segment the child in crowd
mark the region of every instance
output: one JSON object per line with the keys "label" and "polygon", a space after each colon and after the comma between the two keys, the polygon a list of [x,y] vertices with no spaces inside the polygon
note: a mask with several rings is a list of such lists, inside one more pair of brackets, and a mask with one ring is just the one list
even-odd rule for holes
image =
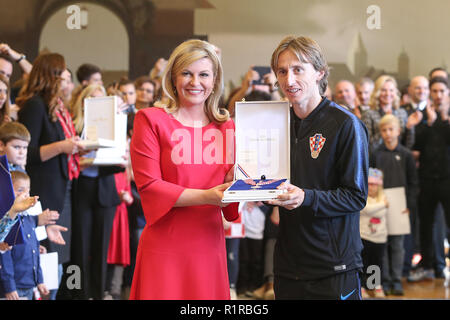
{"label": "child in crowd", "polygon": [[225,235],[227,256],[227,262],[228,274],[230,286],[230,294],[231,300],[236,300],[237,298],[236,286],[238,278],[239,272],[239,253],[240,241],[245,235],[245,227],[243,223],[242,216],[242,212],[239,212],[239,217],[235,221],[229,222],[222,216],[225,231]]}
{"label": "child in crowd", "polygon": [[[33,291],[36,286],[41,295],[48,295],[49,291],[43,282],[43,277],[40,265],[39,243],[36,237],[34,230],[38,224],[38,217],[24,214],[19,216],[19,220],[24,236],[24,243],[13,246],[11,250],[7,251],[0,255],[0,283],[1,294],[9,300],[17,300],[21,298],[33,299]],[[17,198],[22,194],[29,196],[30,184],[30,179],[27,174],[19,171],[12,171],[11,176],[15,195]]]}
{"label": "child in crowd", "polygon": [[388,203],[383,192],[383,175],[381,171],[370,167],[368,182],[368,197],[366,207],[360,212],[360,230],[363,247],[362,255],[364,267],[361,292],[363,299],[370,297],[365,289],[375,290],[373,295],[377,298],[384,298],[385,296],[381,283],[375,284],[375,288],[367,284],[367,268],[372,265],[377,266],[381,269],[387,240],[387,231],[386,218]]}
{"label": "child in crowd", "polygon": [[274,291],[274,282],[273,259],[274,252],[276,240],[278,232],[279,218],[279,207],[273,207],[273,209],[267,212],[266,217],[264,231],[264,273],[263,277],[264,281],[263,285],[257,289],[253,291],[253,297],[257,299],[272,300],[275,298]]}
{"label": "child in crowd", "polygon": [[253,291],[261,286],[263,279],[263,258],[264,254],[263,239],[266,214],[271,208],[260,202],[245,202],[240,204],[240,211],[242,214],[242,219],[245,226],[245,237],[240,241],[239,258],[239,268],[238,293],[243,293],[249,297],[253,297]]}
{"label": "child in crowd", "polygon": [[27,151],[28,145],[31,139],[30,134],[26,127],[22,124],[18,122],[5,122],[0,128],[0,155],[7,155],[9,167],[9,171],[20,171],[25,172],[25,166],[27,158]]}
{"label": "child in crowd", "polygon": [[[19,171],[26,173],[25,168],[27,157],[28,146],[31,138],[28,129],[22,124],[18,122],[7,122],[0,126],[0,155],[6,155],[10,172]],[[59,213],[47,209],[42,214],[38,215],[38,219],[39,226],[46,225],[55,224],[57,219],[59,218]],[[57,226],[52,226],[51,235],[59,236],[59,231],[64,231],[64,228]]]}
{"label": "child in crowd", "polygon": [[12,248],[6,243],[4,241],[8,235],[11,229],[19,219],[18,214],[19,213],[28,209],[35,205],[37,201],[38,196],[30,197],[25,193],[20,193],[15,199],[13,204],[10,209],[0,220],[0,251],[4,251]]}
{"label": "child in crowd", "polygon": [[[380,169],[383,173],[383,183],[384,189],[401,187],[405,188],[406,206],[408,207],[403,210],[402,214],[408,214],[416,208],[416,198],[418,187],[418,181],[415,162],[411,151],[399,143],[399,139],[401,132],[400,120],[391,113],[382,117],[379,123],[379,129],[383,142],[374,152],[370,160],[371,166]],[[386,294],[403,295],[404,293],[401,281],[405,250],[404,249],[404,234],[389,234],[389,226],[392,222],[388,217],[387,221],[388,227],[388,240],[385,252],[384,266],[382,269],[383,287]],[[410,223],[408,218],[407,222]]]}

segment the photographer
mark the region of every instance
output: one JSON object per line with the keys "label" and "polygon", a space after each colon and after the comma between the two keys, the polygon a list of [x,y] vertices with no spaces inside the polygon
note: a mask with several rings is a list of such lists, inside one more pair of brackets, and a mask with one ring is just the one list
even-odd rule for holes
{"label": "photographer", "polygon": [[242,100],[245,96],[249,95],[253,91],[260,91],[265,92],[270,94],[273,101],[281,100],[280,94],[275,84],[276,83],[276,79],[275,75],[272,70],[268,67],[259,67],[251,66],[247,72],[243,80],[240,88],[236,91],[231,93],[227,104],[227,108],[233,118],[234,116],[235,103]]}

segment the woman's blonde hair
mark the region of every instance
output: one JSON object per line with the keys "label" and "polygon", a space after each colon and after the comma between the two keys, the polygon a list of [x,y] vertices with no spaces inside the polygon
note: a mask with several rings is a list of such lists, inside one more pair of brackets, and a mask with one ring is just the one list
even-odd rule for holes
{"label": "woman's blonde hair", "polygon": [[168,103],[163,106],[167,113],[174,113],[180,108],[180,104],[174,81],[177,75],[181,73],[186,68],[193,63],[201,59],[206,58],[210,59],[213,65],[214,85],[212,92],[205,102],[205,113],[211,122],[222,123],[229,119],[229,114],[227,110],[219,107],[219,103],[224,87],[222,65],[213,45],[205,41],[192,39],[186,41],[181,44],[172,52],[162,76],[162,87],[164,92],[168,98]]}
{"label": "woman's blonde hair", "polygon": [[400,93],[398,89],[397,81],[391,76],[387,75],[383,75],[379,77],[378,77],[375,83],[374,89],[371,96],[369,104],[370,104],[371,109],[375,110],[379,110],[380,108],[379,98],[380,94],[382,88],[385,83],[390,81],[391,82],[395,85],[395,97],[392,106],[393,109],[398,109],[400,106]]}
{"label": "woman's blonde hair", "polygon": [[84,126],[84,99],[91,97],[95,91],[102,91],[106,97],[106,92],[103,86],[97,84],[93,84],[89,85],[82,90],[81,91],[72,102],[70,106],[70,111],[73,121],[76,132],[80,135],[82,133]]}

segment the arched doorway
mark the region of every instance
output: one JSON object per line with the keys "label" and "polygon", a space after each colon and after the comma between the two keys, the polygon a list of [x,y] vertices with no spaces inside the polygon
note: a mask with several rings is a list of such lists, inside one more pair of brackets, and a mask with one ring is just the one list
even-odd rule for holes
{"label": "arched doorway", "polygon": [[47,50],[60,53],[65,57],[68,68],[70,68],[74,74],[79,66],[84,63],[91,63],[100,67],[103,73],[103,78],[105,85],[118,80],[123,76],[128,76],[130,47],[129,35],[125,26],[119,17],[106,7],[89,2],[76,3],[81,8],[85,8],[88,13],[88,24],[86,29],[69,29],[66,23],[71,14],[66,12],[67,6],[61,8],[48,18],[42,29],[39,42],[39,51]]}

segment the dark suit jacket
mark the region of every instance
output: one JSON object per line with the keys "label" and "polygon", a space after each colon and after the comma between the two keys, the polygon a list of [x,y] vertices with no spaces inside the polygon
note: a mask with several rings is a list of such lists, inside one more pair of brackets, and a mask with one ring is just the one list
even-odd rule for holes
{"label": "dark suit jacket", "polygon": [[116,166],[108,166],[104,167],[99,167],[98,186],[98,200],[101,207],[110,207],[119,205],[121,201],[118,194],[116,187],[115,181],[114,174],[120,172],[122,172],[126,169]]}
{"label": "dark suit jacket", "polygon": [[43,162],[40,157],[40,147],[55,142],[60,141],[65,139],[64,133],[59,121],[52,122],[48,114],[48,107],[40,96],[35,96],[25,102],[18,114],[19,121],[26,126],[31,135],[31,140],[28,149],[26,170],[31,179],[31,187],[30,194],[39,196],[43,209],[49,209],[61,212],[63,205],[68,177],[68,158],[66,154],[61,154]]}

